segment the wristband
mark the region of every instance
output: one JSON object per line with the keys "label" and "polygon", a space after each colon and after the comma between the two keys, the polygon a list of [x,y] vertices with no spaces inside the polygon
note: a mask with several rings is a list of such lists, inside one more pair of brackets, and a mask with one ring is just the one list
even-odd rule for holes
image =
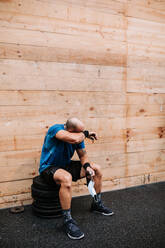
{"label": "wristband", "polygon": [[83,167],[85,170],[89,167],[90,167],[90,162],[89,164],[88,162],[84,164]]}
{"label": "wristband", "polygon": [[86,138],[90,137],[89,136],[89,132],[90,131],[87,130],[83,131],[83,132]]}

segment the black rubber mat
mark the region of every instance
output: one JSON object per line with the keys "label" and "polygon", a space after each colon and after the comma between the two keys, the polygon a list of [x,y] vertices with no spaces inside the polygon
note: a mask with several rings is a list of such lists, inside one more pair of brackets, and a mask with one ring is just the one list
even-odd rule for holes
{"label": "black rubber mat", "polygon": [[84,196],[72,199],[72,214],[75,219],[85,234],[85,237],[79,241],[70,240],[63,231],[63,222],[62,218],[54,219],[42,219],[32,214],[31,205],[25,206],[25,212],[18,214],[13,214],[9,212],[9,209],[0,210],[0,247],[7,248],[75,248],[148,248],[165,248],[165,183],[158,183],[121,190],[108,192],[102,194],[105,205],[110,206],[115,213],[113,216],[104,216],[90,212],[91,196]]}

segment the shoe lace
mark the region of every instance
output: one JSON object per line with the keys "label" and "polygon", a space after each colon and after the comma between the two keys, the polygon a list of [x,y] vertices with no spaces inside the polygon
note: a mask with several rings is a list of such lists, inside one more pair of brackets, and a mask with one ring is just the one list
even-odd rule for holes
{"label": "shoe lace", "polygon": [[99,208],[106,210],[108,209],[104,204],[102,201],[100,201],[97,203]]}
{"label": "shoe lace", "polygon": [[77,225],[76,221],[72,219],[68,220],[70,221],[66,221],[68,222],[66,223],[69,230],[71,230],[75,232],[79,232],[80,231],[78,226]]}
{"label": "shoe lace", "polygon": [[70,219],[70,221],[69,222],[75,225],[77,225],[76,221],[74,219]]}
{"label": "shoe lace", "polygon": [[67,221],[66,224],[71,227],[72,226],[77,226],[77,224],[75,220],[73,219],[71,219]]}

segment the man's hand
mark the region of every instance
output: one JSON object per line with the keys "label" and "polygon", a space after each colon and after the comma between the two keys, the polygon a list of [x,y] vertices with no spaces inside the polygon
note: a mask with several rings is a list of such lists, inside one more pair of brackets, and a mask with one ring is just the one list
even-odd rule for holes
{"label": "man's hand", "polygon": [[90,178],[95,176],[95,172],[91,167],[87,167],[86,172],[88,179],[90,176]]}
{"label": "man's hand", "polygon": [[89,132],[89,134],[88,138],[92,140],[93,141],[98,139],[97,136],[96,132]]}

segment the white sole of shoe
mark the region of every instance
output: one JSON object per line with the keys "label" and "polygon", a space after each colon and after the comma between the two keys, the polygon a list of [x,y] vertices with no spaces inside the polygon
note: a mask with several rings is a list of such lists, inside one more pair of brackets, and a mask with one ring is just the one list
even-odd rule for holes
{"label": "white sole of shoe", "polygon": [[112,212],[108,214],[104,213],[94,210],[95,211],[91,211],[93,212],[104,215],[105,216],[109,216],[114,215],[114,212]]}
{"label": "white sole of shoe", "polygon": [[67,234],[70,239],[78,240],[83,238],[84,236],[84,234],[79,237],[75,237],[71,236],[68,232]]}

